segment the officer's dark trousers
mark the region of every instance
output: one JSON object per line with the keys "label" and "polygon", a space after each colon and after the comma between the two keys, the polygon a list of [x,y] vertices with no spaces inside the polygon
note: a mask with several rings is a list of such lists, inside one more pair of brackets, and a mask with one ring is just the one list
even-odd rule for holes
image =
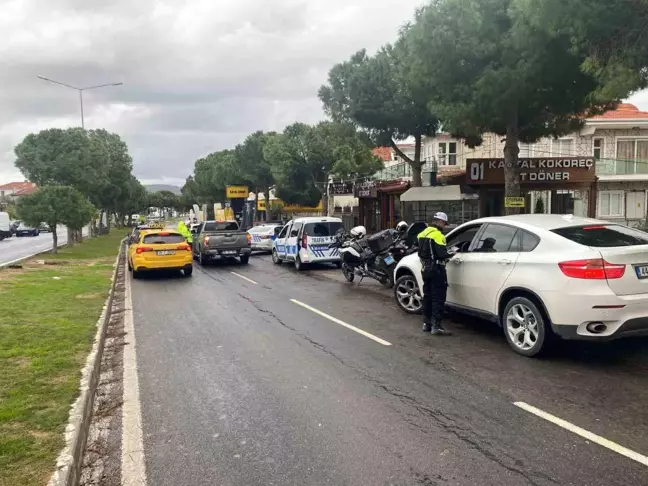
{"label": "officer's dark trousers", "polygon": [[444,306],[447,294],[447,281],[444,275],[434,272],[437,275],[431,275],[424,279],[424,286],[423,290],[424,294],[423,310],[424,316],[424,322],[431,324],[442,320]]}

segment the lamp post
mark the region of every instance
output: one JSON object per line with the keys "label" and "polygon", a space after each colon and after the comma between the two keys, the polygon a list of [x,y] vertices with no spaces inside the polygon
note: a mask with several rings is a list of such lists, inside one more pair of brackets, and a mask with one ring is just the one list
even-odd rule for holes
{"label": "lamp post", "polygon": [[89,90],[105,87],[115,86],[119,86],[124,84],[120,82],[114,83],[109,83],[98,85],[79,88],[79,87],[74,86],[61,82],[39,75],[37,77],[42,80],[46,81],[76,90],[79,94],[81,112],[81,116],[82,128],[85,129],[84,121],[83,98],[83,92]]}

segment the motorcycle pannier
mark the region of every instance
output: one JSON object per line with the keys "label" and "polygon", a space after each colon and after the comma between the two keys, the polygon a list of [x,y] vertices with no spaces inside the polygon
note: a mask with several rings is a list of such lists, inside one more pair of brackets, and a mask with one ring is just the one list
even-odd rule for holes
{"label": "motorcycle pannier", "polygon": [[373,253],[379,253],[384,251],[392,245],[394,241],[393,238],[393,232],[390,230],[383,230],[373,235],[367,239],[368,246]]}

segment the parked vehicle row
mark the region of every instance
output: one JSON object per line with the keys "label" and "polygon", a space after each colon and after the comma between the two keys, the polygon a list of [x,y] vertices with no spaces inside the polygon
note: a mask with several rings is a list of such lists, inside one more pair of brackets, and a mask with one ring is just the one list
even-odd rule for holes
{"label": "parked vehicle row", "polygon": [[41,223],[38,228],[29,226],[19,220],[11,221],[7,212],[0,212],[0,241],[13,236],[37,236],[42,232],[51,232],[51,230],[46,223]]}

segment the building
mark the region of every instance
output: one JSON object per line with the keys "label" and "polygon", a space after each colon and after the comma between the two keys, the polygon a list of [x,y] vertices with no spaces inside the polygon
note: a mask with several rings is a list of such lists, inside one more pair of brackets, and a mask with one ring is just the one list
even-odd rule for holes
{"label": "building", "polygon": [[13,202],[19,197],[32,194],[37,191],[37,186],[33,183],[25,181],[26,182],[13,182],[1,185],[0,186],[0,200],[5,200]]}

